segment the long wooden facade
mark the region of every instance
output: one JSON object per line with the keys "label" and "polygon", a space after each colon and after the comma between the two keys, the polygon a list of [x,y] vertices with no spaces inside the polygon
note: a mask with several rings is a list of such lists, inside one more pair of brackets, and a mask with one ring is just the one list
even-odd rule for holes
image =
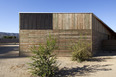
{"label": "long wooden facade", "polygon": [[57,38],[57,44],[59,48],[59,49],[56,50],[55,53],[60,56],[69,56],[71,55],[71,51],[69,50],[69,46],[71,46],[72,42],[75,43],[77,43],[80,36],[85,38],[85,40],[92,42],[92,52],[95,53],[101,50],[101,41],[105,39],[109,39],[109,36],[113,37],[113,31],[93,14],[91,13],[20,13],[20,33],[20,56],[27,56],[31,55],[30,49],[33,45],[37,45],[37,47],[39,43],[45,44],[47,36],[50,34]]}
{"label": "long wooden facade", "polygon": [[103,41],[106,40],[111,40],[116,38],[115,36],[115,32],[111,29],[102,21],[96,16],[93,14],[92,15],[92,50],[94,53],[103,51]]}

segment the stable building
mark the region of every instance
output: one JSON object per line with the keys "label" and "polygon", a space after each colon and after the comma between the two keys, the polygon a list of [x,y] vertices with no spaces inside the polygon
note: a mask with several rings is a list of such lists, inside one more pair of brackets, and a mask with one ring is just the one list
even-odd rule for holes
{"label": "stable building", "polygon": [[116,38],[115,35],[116,35],[114,31],[105,24],[105,23],[92,13],[19,13],[19,28],[20,28],[19,32],[20,40],[19,39],[20,48],[19,46],[20,52],[20,56],[28,56],[32,55],[30,49],[33,45],[37,45],[41,43],[41,44],[45,44],[46,40],[46,39],[48,36],[50,34],[57,38],[57,45],[59,48],[54,52],[59,56],[69,56],[71,55],[71,51],[69,49],[69,45],[70,47],[72,42],[77,44],[79,37],[84,37],[84,38],[92,43],[92,45],[91,49],[93,54],[97,54],[95,53],[100,52],[104,49],[103,48],[102,42],[105,40],[112,40]]}

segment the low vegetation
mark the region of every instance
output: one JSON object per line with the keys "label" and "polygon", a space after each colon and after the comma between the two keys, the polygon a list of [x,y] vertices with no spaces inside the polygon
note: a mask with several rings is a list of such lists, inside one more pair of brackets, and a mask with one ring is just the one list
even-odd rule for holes
{"label": "low vegetation", "polygon": [[16,36],[5,36],[2,38],[7,39],[16,39]]}
{"label": "low vegetation", "polygon": [[55,74],[58,68],[58,65],[56,63],[56,57],[53,53],[53,50],[57,48],[56,43],[56,39],[54,38],[50,35],[47,39],[47,41],[45,45],[39,44],[39,47],[34,46],[31,50],[34,54],[35,55],[31,57],[31,58],[33,62],[28,64],[30,65],[30,68],[28,69],[32,69],[31,70],[32,75],[34,75],[42,77],[53,77]]}
{"label": "low vegetation", "polygon": [[[44,44],[39,44],[39,47],[37,46],[32,47],[31,51],[35,54],[31,57],[32,61],[33,62],[29,63],[30,67],[29,69],[32,71],[29,71],[33,74],[31,75],[34,75],[42,77],[54,77],[55,75],[58,71],[58,67],[56,59],[56,55],[53,54],[53,52],[56,48],[57,50],[56,42],[56,38],[53,38],[50,34],[46,41],[46,44],[42,45]],[[71,47],[72,52],[73,50],[72,55],[72,60],[80,62],[90,59],[92,57],[91,48],[91,43],[87,41],[83,41],[81,38],[77,43],[73,43],[73,45]]]}
{"label": "low vegetation", "polygon": [[71,47],[72,53],[72,60],[80,62],[90,59],[92,56],[91,47],[91,43],[86,41],[83,41],[81,37],[80,41],[79,39],[78,42],[73,44]]}

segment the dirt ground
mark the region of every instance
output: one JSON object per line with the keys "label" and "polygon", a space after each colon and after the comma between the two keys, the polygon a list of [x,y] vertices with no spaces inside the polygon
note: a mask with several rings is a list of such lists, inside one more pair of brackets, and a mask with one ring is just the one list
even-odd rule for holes
{"label": "dirt ground", "polygon": [[[98,56],[97,56],[92,59],[91,60],[80,63],[79,63],[72,61],[71,62],[71,57],[58,57],[57,62],[58,60],[58,64],[60,64],[60,70],[58,74],[57,75],[57,76],[62,77],[116,77],[116,54],[115,52],[111,53],[105,52],[103,53],[102,53]],[[31,62],[29,58],[27,57],[19,57],[18,54],[19,53],[18,49],[18,45],[1,45],[0,48],[0,77],[32,77],[30,73],[29,72],[27,63]]]}

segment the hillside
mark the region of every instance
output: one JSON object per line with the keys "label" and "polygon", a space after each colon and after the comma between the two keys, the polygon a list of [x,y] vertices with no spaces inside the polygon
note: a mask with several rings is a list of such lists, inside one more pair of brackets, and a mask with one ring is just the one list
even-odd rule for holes
{"label": "hillside", "polygon": [[4,36],[17,36],[15,37],[19,38],[19,33],[10,33],[4,32],[0,32],[0,38],[2,38]]}

